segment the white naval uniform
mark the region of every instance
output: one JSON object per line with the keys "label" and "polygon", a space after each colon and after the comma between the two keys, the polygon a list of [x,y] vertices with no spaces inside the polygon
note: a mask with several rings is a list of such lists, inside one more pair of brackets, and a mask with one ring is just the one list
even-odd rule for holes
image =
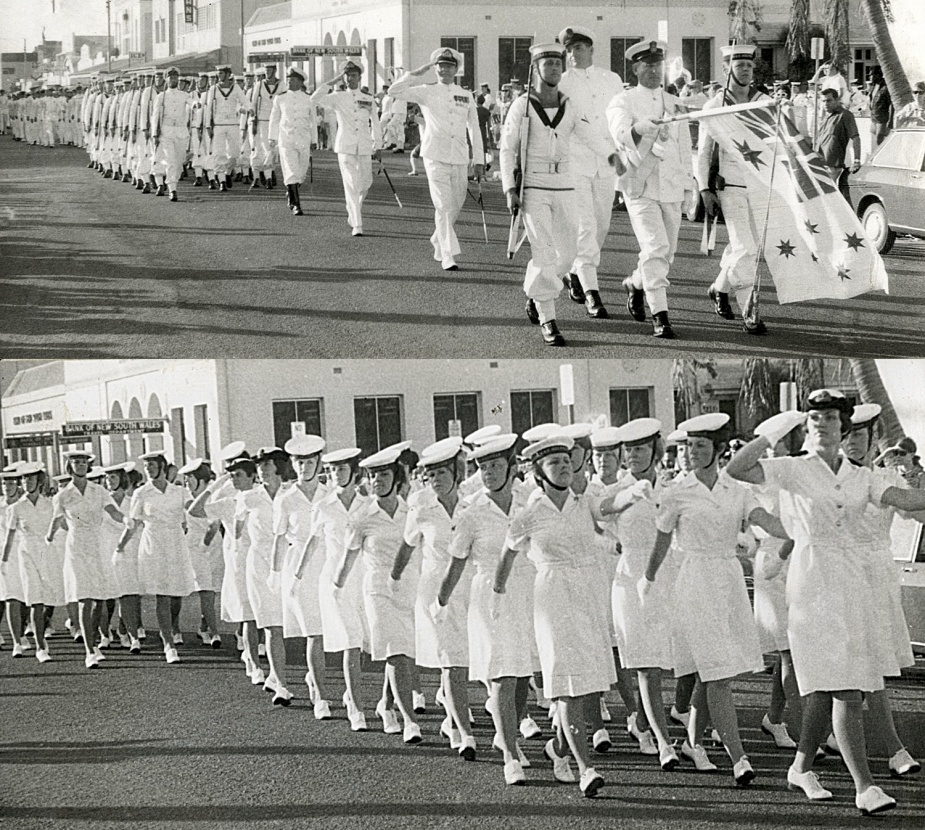
{"label": "white naval uniform", "polygon": [[129,508],[129,519],[144,522],[138,552],[138,569],[140,593],[176,597],[188,596],[194,589],[194,576],[184,531],[185,514],[184,505],[184,488],[168,483],[163,492],[149,481],[134,491]]}
{"label": "white naval uniform", "polygon": [[471,157],[476,164],[483,164],[485,158],[476,105],[471,93],[456,84],[428,83],[407,73],[390,87],[390,95],[419,105],[427,125],[422,141],[420,155],[424,162],[430,193],[435,209],[435,231],[430,240],[434,249],[434,259],[447,265],[461,252],[454,226],[464,204],[466,195],[468,167],[470,162],[469,143],[471,143]]}
{"label": "white naval uniform", "polygon": [[178,88],[174,89],[168,88],[159,94],[155,101],[152,122],[152,136],[159,146],[154,158],[161,162],[156,171],[159,181],[166,181],[168,189],[172,191],[176,189],[185,161],[190,139],[189,122],[188,94]]}
{"label": "white naval uniform", "polygon": [[[761,237],[760,230],[767,206],[768,195],[766,190],[748,186],[748,178],[744,166],[747,162],[730,155],[719,147],[719,174],[725,181],[725,188],[716,192],[722,209],[729,240],[721,259],[719,275],[713,285],[718,292],[734,294],[741,312],[745,310],[754,282],[758,266],[758,251]],[[716,144],[710,133],[710,119],[706,118],[701,123],[696,175],[700,191],[709,189],[710,166]],[[705,105],[704,110],[739,103],[730,96],[724,100],[724,93],[720,92]],[[748,100],[770,100],[768,96],[755,91]]]}
{"label": "white naval uniform", "polygon": [[[20,569],[20,554],[21,540],[14,545],[6,562],[0,562],[0,603],[9,600],[25,601],[24,590]],[[18,502],[7,503],[5,496],[0,499],[0,544],[5,544],[9,527],[14,526],[15,519],[13,509]]]}
{"label": "white naval uniform", "polygon": [[[570,162],[578,212],[577,256],[571,267],[572,272],[577,274],[584,290],[598,290],[598,272],[602,248],[610,226],[616,187],[616,173],[606,157],[595,152],[579,139],[571,141]],[[612,99],[623,92],[623,82],[618,74],[593,65],[585,69],[571,68],[561,77],[559,89],[583,114],[602,139],[612,144],[606,116],[606,108]]]}
{"label": "white naval uniform", "polygon": [[211,147],[215,174],[220,181],[232,173],[237,165],[241,142],[240,133],[240,115],[251,110],[251,104],[243,90],[236,83],[232,83],[231,87],[227,89],[217,85],[210,88],[205,109],[205,126],[212,129]]}
{"label": "white naval uniform", "polygon": [[123,91],[120,101],[117,120],[118,124],[119,158],[119,163],[123,173],[128,173],[132,166],[132,152],[133,148],[128,131],[130,110],[136,90],[130,89]]}
{"label": "white naval uniform", "polygon": [[[537,104],[530,104],[522,212],[531,248],[531,258],[526,269],[523,291],[536,302],[541,323],[555,318],[554,301],[563,287],[562,279],[575,259],[578,233],[576,199],[570,161],[570,148],[573,135],[582,139],[597,154],[609,155],[612,150],[610,142],[601,137],[572,102],[560,94],[558,108],[546,108],[541,116],[537,111]],[[500,152],[503,192],[514,188],[514,170],[521,153],[521,139],[525,112],[529,98],[524,94],[512,103],[503,127]]]}
{"label": "white naval uniform", "polygon": [[223,543],[224,572],[222,582],[220,602],[222,620],[235,623],[255,620],[255,616],[247,595],[245,567],[246,552],[250,542],[246,525],[242,528],[241,535],[237,536],[237,520],[241,518],[236,492],[230,482],[215,491],[203,507],[208,519],[221,521],[224,532]]}
{"label": "white naval uniform", "polygon": [[663,533],[672,533],[683,558],[675,581],[674,607],[679,623],[674,632],[673,652],[677,677],[697,672],[703,682],[727,679],[746,672],[756,673],[763,670],[763,660],[752,609],[748,598],[743,570],[736,556],[737,537],[742,525],[758,505],[750,490],[721,471],[711,491],[693,473],[666,488],[657,512],[656,528]]}
{"label": "white naval uniform", "polygon": [[154,86],[150,86],[143,89],[139,98],[137,110],[130,117],[130,125],[135,136],[136,172],[137,177],[145,180],[152,174],[152,147],[150,139],[150,127],[154,101],[158,92]]}
{"label": "white naval uniform", "polygon": [[51,607],[65,604],[63,577],[60,560],[45,540],[53,515],[53,507],[51,498],[39,496],[35,503],[24,493],[20,500],[9,507],[7,515],[8,527],[16,531],[15,544],[17,548],[8,562],[14,563],[18,559],[19,575],[22,591],[21,600],[28,606],[39,604]]}
{"label": "white naval uniform", "polygon": [[371,155],[382,147],[382,137],[373,97],[357,89],[327,93],[328,86],[322,85],[310,97],[311,102],[324,106],[326,112],[335,112],[337,117],[337,130],[333,148],[337,155],[342,176],[349,222],[352,229],[362,231],[362,205],[372,183]]}
{"label": "white naval uniform", "polygon": [[192,163],[196,177],[201,178],[203,174],[207,176],[212,167],[210,148],[211,144],[207,131],[203,128],[204,124],[204,108],[207,100],[208,90],[201,90],[197,88],[190,93],[190,138],[192,154]]}
{"label": "white naval uniform", "polygon": [[[668,274],[677,249],[678,236],[685,197],[694,191],[690,130],[685,121],[664,126],[657,137],[645,137],[637,144],[632,133],[632,125],[642,119],[656,120],[683,110],[679,99],[659,89],[651,90],[639,85],[614,98],[606,111],[612,138],[621,149],[627,161],[627,172],[619,178],[618,187],[624,194],[628,213],[640,250],[637,266],[631,277],[634,288],[644,290],[651,314],[667,311]],[[651,151],[658,143],[663,151],[661,158]]]}
{"label": "white naval uniform", "polygon": [[246,593],[258,628],[282,627],[284,620],[280,573],[271,571],[271,559],[275,542],[274,527],[274,501],[284,494],[285,490],[281,486],[274,499],[262,484],[257,484],[252,489],[238,493],[239,520],[245,519],[249,541],[245,562]]}
{"label": "white naval uniform", "polygon": [[[268,117],[266,141],[276,141],[285,185],[300,184],[304,181],[308,172],[311,155],[311,144],[317,142],[315,116],[315,106],[306,90],[289,90],[273,97],[272,110]],[[255,174],[259,168],[253,167]],[[260,168],[272,170],[272,163],[269,168]]]}
{"label": "white naval uniform", "polygon": [[390,95],[386,95],[382,102],[382,114],[380,120],[383,136],[383,144],[387,147],[393,145],[400,150],[404,147],[405,131],[405,124],[407,116],[407,102],[394,98]]}
{"label": "white naval uniform", "polygon": [[100,600],[114,598],[117,594],[111,566],[111,552],[102,550],[100,546],[100,533],[105,507],[114,504],[107,491],[102,487],[91,482],[87,482],[83,493],[71,482],[53,497],[53,518],[65,517],[67,526],[65,546],[64,571],[65,601],[72,602],[89,599]]}
{"label": "white naval uniform", "polygon": [[[269,145],[270,135],[270,122],[277,97],[286,92],[286,85],[278,79],[271,85],[265,78],[255,85],[251,92],[250,97],[254,111],[251,117],[256,126],[256,134],[252,133],[250,140],[252,147],[250,157],[250,166],[255,177],[262,171],[268,178],[274,170],[274,154]],[[286,182],[290,184],[295,182]]]}

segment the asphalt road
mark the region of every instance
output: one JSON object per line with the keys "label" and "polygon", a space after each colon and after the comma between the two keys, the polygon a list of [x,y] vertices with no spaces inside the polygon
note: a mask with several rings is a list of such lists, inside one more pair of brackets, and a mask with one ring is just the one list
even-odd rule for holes
{"label": "asphalt road", "polygon": [[[331,153],[316,154],[313,186],[304,185],[306,217],[294,218],[284,209],[285,190],[249,192],[240,185],[224,195],[181,182],[178,203],[137,192],[87,169],[83,150],[24,146],[0,136],[0,348],[7,357],[393,357],[551,357],[551,351],[523,316],[522,278],[527,246],[512,263],[506,259],[507,218],[498,183],[484,183],[490,244],[484,244],[480,217],[473,201],[468,201],[458,228],[463,250],[459,272],[447,274],[431,258],[432,211],[424,175],[408,178],[407,156],[388,155],[385,162],[405,207],[399,209],[383,176],[376,176],[365,210],[365,238],[350,237],[336,161]],[[638,250],[625,213],[616,212],[603,257],[601,291],[614,316],[608,322],[588,319],[582,307],[560,298],[559,321],[574,357],[670,357],[712,354],[790,357],[806,355],[900,357],[925,355],[925,243],[904,240],[887,259],[892,294],[871,294],[849,301],[824,301],[781,307],[768,289],[762,311],[772,334],[754,338],[713,314],[705,293],[719,262],[699,255],[699,225],[685,222],[671,288],[672,319],[680,339],[672,342],[654,341],[649,324],[634,323],[625,313],[620,281],[634,266]]]}
{"label": "asphalt road", "polygon": [[[292,691],[298,696],[289,709],[271,706],[269,696],[247,681],[229,635],[221,651],[203,648],[187,633],[180,666],[167,666],[149,634],[147,651],[136,657],[113,649],[100,671],[84,670],[81,648],[59,636],[51,640],[53,661],[41,666],[33,657],[11,660],[8,643],[0,658],[0,826],[22,830],[42,828],[357,828],[529,828],[533,830],[617,827],[651,830],[670,828],[842,828],[872,824],[855,812],[851,782],[840,760],[828,758],[818,767],[824,784],[836,793],[833,802],[812,804],[786,789],[784,774],[792,753],[775,749],[758,728],[770,690],[766,674],[737,681],[736,692],[745,747],[759,776],[747,791],[734,787],[729,762],[718,750],[709,750],[721,772],[698,775],[688,762],[675,773],[662,773],[651,758],[642,758],[617,724],[624,711],[611,691],[615,749],[595,762],[608,783],[597,800],[582,799],[576,785],[557,784],[542,754],[542,741],[531,741],[526,751],[533,763],[526,788],[504,786],[500,756],[489,749],[493,729],[481,706],[483,692],[473,686],[478,761],[466,764],[437,737],[440,719],[432,704],[437,674],[424,673],[423,683],[430,707],[423,719],[424,744],[404,747],[399,736],[384,735],[371,711],[381,687],[381,665],[370,665],[363,677],[370,733],[350,733],[342,707],[330,722],[315,722],[301,677],[304,670],[297,641],[290,641]],[[925,772],[916,780],[894,781],[884,774],[887,762],[874,750],[873,769],[878,780],[901,804],[879,821],[892,828],[925,827]],[[912,754],[925,757],[925,682],[901,680],[892,687],[898,728]],[[341,672],[330,662],[330,697],[338,699],[343,689]],[[194,602],[186,601],[184,631],[195,627]],[[144,617],[150,627],[155,619],[149,604]],[[547,722],[537,709],[533,714],[545,728]]]}

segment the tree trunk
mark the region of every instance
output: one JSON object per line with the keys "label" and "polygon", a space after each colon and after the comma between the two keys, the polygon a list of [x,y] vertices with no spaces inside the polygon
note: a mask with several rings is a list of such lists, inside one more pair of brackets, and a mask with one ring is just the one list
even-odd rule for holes
{"label": "tree trunk", "polygon": [[848,0],[824,0],[824,26],[831,61],[843,75],[847,77],[850,53],[848,41],[848,17],[849,13]]}
{"label": "tree trunk", "polygon": [[810,53],[810,35],[809,31],[810,9],[810,0],[792,0],[790,19],[786,44],[788,55],[791,63],[808,58]]}
{"label": "tree trunk", "polygon": [[882,448],[894,444],[903,437],[905,433],[881,378],[874,359],[847,359],[862,402],[879,404],[883,410],[879,419]]}
{"label": "tree trunk", "polygon": [[883,0],[861,0],[861,9],[870,31],[878,60],[883,72],[893,105],[896,111],[913,100],[911,86],[903,68],[888,28],[886,14],[884,9]]}

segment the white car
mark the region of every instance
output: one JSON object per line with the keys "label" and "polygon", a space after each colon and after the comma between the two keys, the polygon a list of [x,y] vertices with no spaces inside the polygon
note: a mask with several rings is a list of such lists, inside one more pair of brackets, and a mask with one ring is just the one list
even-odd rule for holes
{"label": "white car", "polygon": [[891,533],[893,544],[894,559],[900,572],[902,606],[906,619],[914,652],[925,655],[925,526],[917,521],[895,517]]}

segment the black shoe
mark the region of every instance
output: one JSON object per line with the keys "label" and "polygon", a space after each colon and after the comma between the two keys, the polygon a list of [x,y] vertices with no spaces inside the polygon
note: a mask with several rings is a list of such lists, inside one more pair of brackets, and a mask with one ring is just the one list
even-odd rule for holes
{"label": "black shoe", "polygon": [[220,184],[220,188],[219,188],[221,192],[227,192],[230,188],[230,187],[226,181],[222,181]]}
{"label": "black shoe", "polygon": [[106,169],[103,173],[103,178],[105,179],[109,179],[113,178],[113,174],[112,170],[111,170]]}
{"label": "black shoe", "polygon": [[708,295],[714,306],[714,310],[717,315],[724,319],[731,320],[735,319],[735,315],[730,305],[728,293],[717,291],[712,285],[708,291]]}
{"label": "black shoe", "polygon": [[125,173],[122,178],[122,182],[125,183],[132,181],[131,177],[129,173]]}
{"label": "black shoe", "polygon": [[202,178],[197,176],[194,183],[193,187],[202,187]]}
{"label": "black shoe", "polygon": [[758,320],[754,323],[751,323],[747,320],[743,322],[743,327],[745,332],[750,335],[761,336],[768,334],[767,328],[763,321]]}
{"label": "black shoe", "polygon": [[652,318],[653,326],[653,336],[664,339],[674,339],[675,335],[668,318],[667,311],[655,313]]}
{"label": "black shoe", "polygon": [[216,181],[209,178],[208,183],[208,187],[211,191],[216,189]]}
{"label": "black shoe", "polygon": [[525,305],[525,310],[527,317],[531,324],[535,325],[539,325],[539,315],[534,300],[528,298]]}
{"label": "black shoe", "polygon": [[145,182],[143,185],[142,193],[145,194],[150,194],[151,192],[151,187],[149,183]]}
{"label": "black shoe", "polygon": [[275,172],[273,172],[270,177],[269,180],[270,184],[273,188],[277,186],[277,178],[275,174]]}
{"label": "black shoe", "polygon": [[541,330],[544,342],[548,345],[558,347],[566,345],[565,340],[558,328],[555,320],[550,320],[545,323],[541,324]]}
{"label": "black shoe", "polygon": [[179,178],[181,179],[179,180],[185,180],[187,177],[187,170],[184,168],[181,173]]}
{"label": "black shoe", "polygon": [[599,291],[591,289],[586,292],[585,306],[588,316],[599,319],[607,319],[609,315],[602,302]]}
{"label": "black shoe", "polygon": [[238,172],[234,178],[235,183],[236,182],[242,182],[243,178],[243,174],[242,172]]}
{"label": "black shoe", "polygon": [[406,151],[402,148],[398,148],[394,150],[394,154],[404,154],[405,152]]}
{"label": "black shoe", "polygon": [[87,165],[88,170],[89,169],[93,169],[95,166],[94,162],[90,161]]}
{"label": "black shoe", "polygon": [[571,273],[568,276],[563,278],[564,287],[568,290],[570,299],[576,303],[585,303],[586,295],[579,278],[577,274]]}
{"label": "black shoe", "polygon": [[171,190],[170,193],[169,201],[173,202],[177,202],[178,198],[176,190]]}
{"label": "black shoe", "polygon": [[167,189],[165,184],[159,184],[155,196],[161,196],[166,195]]}
{"label": "black shoe", "polygon": [[293,205],[291,209],[294,216],[303,216],[303,211],[299,205]]}
{"label": "black shoe", "polygon": [[136,190],[143,190],[144,186],[144,183],[142,179],[137,179],[135,182],[134,186]]}
{"label": "black shoe", "polygon": [[233,185],[232,179],[232,175],[227,175],[225,178],[225,183],[227,187],[227,190],[231,190]]}
{"label": "black shoe", "polygon": [[627,293],[627,301],[626,306],[628,311],[632,318],[639,322],[645,322],[646,318],[644,302],[644,293],[642,289],[637,289],[633,286],[631,278],[628,277],[624,279],[622,284]]}

